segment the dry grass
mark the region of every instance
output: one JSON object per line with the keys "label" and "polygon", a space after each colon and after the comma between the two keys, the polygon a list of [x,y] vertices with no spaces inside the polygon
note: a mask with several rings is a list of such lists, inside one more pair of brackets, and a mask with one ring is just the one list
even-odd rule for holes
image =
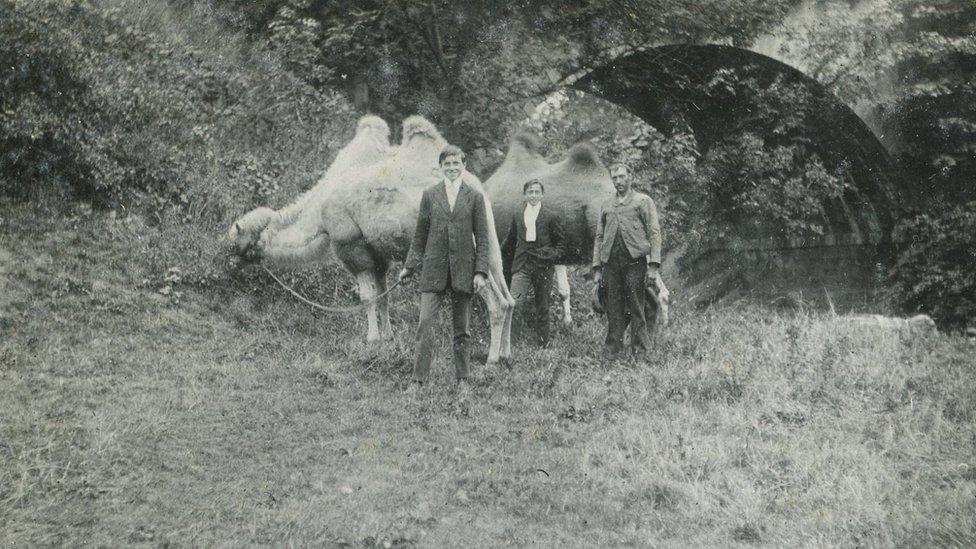
{"label": "dry grass", "polygon": [[394,321],[397,339],[375,347],[362,344],[363,320],[315,315],[272,289],[253,292],[254,278],[225,278],[213,286],[176,287],[169,297],[156,293],[157,274],[146,260],[150,229],[108,221],[98,214],[49,222],[22,208],[0,209],[0,296],[0,545],[283,545],[420,546],[569,545],[971,546],[976,543],[976,383],[972,346],[959,338],[907,339],[886,332],[849,332],[817,314],[777,315],[753,309],[680,310],[649,361],[606,364],[598,358],[602,327],[581,308],[577,325],[557,332],[552,350],[520,348],[512,370],[480,370],[473,396],[467,405],[456,404],[442,351],[430,391],[414,403],[400,392],[409,369],[416,308],[412,294],[399,292]]}

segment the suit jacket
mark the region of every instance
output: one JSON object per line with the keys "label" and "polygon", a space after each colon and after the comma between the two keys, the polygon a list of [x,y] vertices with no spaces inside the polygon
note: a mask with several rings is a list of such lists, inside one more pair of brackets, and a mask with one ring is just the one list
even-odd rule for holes
{"label": "suit jacket", "polygon": [[444,292],[449,278],[452,290],[472,294],[474,273],[481,273],[487,276],[489,271],[488,248],[489,231],[483,194],[462,182],[453,211],[451,210],[443,180],[425,189],[422,197],[415,231],[405,265],[409,269],[420,272],[420,292]]}
{"label": "suit jacket", "polygon": [[526,242],[526,227],[524,219],[525,205],[517,210],[512,219],[511,225],[502,247],[503,257],[511,258],[511,272],[513,273],[539,266],[552,265],[563,253],[563,246],[565,240],[559,220],[552,210],[542,203],[536,222],[536,242]]}
{"label": "suit jacket", "polygon": [[619,233],[631,257],[636,259],[642,256],[649,256],[649,262],[660,264],[662,239],[657,211],[653,201],[649,196],[632,190],[623,203],[618,204],[616,196],[612,197],[603,204],[600,212],[594,245],[593,260],[593,267],[599,267],[608,261],[615,236]]}

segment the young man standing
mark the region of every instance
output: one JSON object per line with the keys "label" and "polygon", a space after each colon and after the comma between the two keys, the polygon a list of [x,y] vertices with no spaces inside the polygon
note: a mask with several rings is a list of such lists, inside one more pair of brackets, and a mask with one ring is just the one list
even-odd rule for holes
{"label": "young man standing", "polygon": [[514,214],[510,228],[501,248],[505,258],[512,257],[512,276],[511,291],[516,303],[515,319],[519,328],[524,324],[525,309],[530,288],[534,295],[534,315],[536,319],[536,340],[541,347],[547,345],[549,340],[549,303],[555,260],[561,256],[564,239],[559,221],[555,215],[543,206],[544,186],[538,179],[532,179],[523,184],[524,206]]}
{"label": "young man standing", "polygon": [[463,183],[461,175],[464,169],[464,153],[456,146],[446,145],[439,156],[439,166],[443,179],[423,191],[415,232],[404,267],[399,276],[401,280],[410,277],[420,269],[421,306],[413,380],[408,391],[414,394],[427,379],[433,352],[433,328],[443,297],[450,295],[452,310],[453,340],[453,360],[460,393],[467,392],[466,381],[469,371],[469,328],[471,296],[486,284],[489,270],[488,242],[489,234],[484,198],[480,192]]}
{"label": "young man standing", "polygon": [[661,232],[656,208],[650,196],[632,190],[629,169],[625,164],[611,165],[610,173],[617,194],[602,205],[595,239],[592,265],[596,284],[604,283],[606,287],[608,329],[606,344],[610,355],[617,355],[623,349],[623,336],[629,323],[631,330],[631,344],[635,351],[646,351],[649,347],[645,306],[645,288],[648,277],[656,277],[661,261]]}

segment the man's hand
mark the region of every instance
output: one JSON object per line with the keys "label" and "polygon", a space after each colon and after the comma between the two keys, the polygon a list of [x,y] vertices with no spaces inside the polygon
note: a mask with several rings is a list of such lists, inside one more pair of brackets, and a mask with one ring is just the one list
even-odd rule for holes
{"label": "man's hand", "polygon": [[602,279],[602,270],[599,268],[594,268],[592,274],[592,278],[595,285],[599,285]]}
{"label": "man's hand", "polygon": [[398,276],[398,281],[402,282],[404,280],[413,276],[414,272],[412,269],[407,268],[403,268],[400,272]]}
{"label": "man's hand", "polygon": [[647,269],[647,274],[650,279],[654,279],[658,277],[659,271],[659,266],[653,263],[649,263]]}
{"label": "man's hand", "polygon": [[487,286],[487,279],[485,275],[481,273],[475,273],[473,281],[473,288],[475,293],[477,293]]}

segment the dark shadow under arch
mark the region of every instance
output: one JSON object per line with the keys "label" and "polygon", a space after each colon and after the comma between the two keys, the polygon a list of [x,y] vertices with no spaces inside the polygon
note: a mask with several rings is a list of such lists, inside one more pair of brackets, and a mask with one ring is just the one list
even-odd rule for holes
{"label": "dark shadow under arch", "polygon": [[[746,129],[762,136],[768,142],[802,140],[815,152],[829,169],[846,165],[853,186],[840,203],[825,204],[829,222],[828,233],[836,239],[875,244],[890,239],[891,230],[903,211],[904,187],[887,151],[866,124],[848,107],[818,82],[795,68],[767,56],[743,49],[724,45],[665,45],[624,55],[575,79],[570,87],[595,95],[624,107],[667,135],[674,131],[676,124],[687,124],[693,131],[703,154],[724,138]],[[773,129],[750,121],[757,106],[755,95],[744,89],[714,93],[708,83],[722,71],[735,71],[755,79],[761,87],[776,83],[801,86],[811,100],[798,114],[801,122],[785,134],[774,133]]]}
{"label": "dark shadow under arch", "polygon": [[[629,53],[580,76],[573,76],[565,82],[571,87],[619,104],[668,136],[685,124],[693,131],[703,155],[718,142],[746,130],[761,136],[768,145],[801,142],[821,159],[827,169],[845,173],[850,187],[843,197],[823,203],[827,225],[825,236],[787,240],[775,235],[763,240],[716,242],[686,263],[687,289],[699,304],[751,296],[767,303],[786,302],[790,304],[816,302],[840,309],[876,310],[884,282],[884,264],[890,261],[892,229],[904,213],[909,190],[880,141],[855,113],[817,81],[785,63],[745,49],[721,45],[663,45]],[[789,114],[797,121],[784,127],[775,120],[753,116],[763,106],[755,89],[770,90],[772,85],[802,90],[806,102]],[[710,86],[714,78],[731,73],[751,79],[751,88],[733,78],[731,86]]]}

